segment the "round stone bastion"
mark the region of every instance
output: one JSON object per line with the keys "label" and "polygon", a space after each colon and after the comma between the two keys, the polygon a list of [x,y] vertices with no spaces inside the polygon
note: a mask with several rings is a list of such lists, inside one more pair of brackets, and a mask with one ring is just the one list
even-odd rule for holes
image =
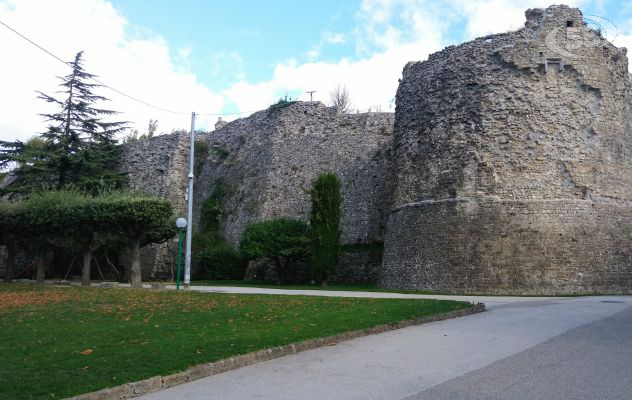
{"label": "round stone bastion", "polygon": [[485,37],[430,55],[427,61],[406,64],[396,97],[392,206],[386,228],[384,256],[379,281],[381,287],[466,293],[529,294],[632,293],[632,94],[626,49],[613,46],[603,35],[586,24],[580,11],[566,6],[552,6],[546,9],[528,9],[524,29]]}

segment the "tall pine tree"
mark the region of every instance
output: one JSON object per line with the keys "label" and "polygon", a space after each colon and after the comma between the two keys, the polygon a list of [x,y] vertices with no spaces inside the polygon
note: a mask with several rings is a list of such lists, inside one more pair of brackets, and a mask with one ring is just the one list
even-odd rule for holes
{"label": "tall pine tree", "polygon": [[60,188],[70,185],[93,192],[105,187],[116,188],[124,186],[126,176],[116,171],[120,156],[114,135],[126,129],[126,122],[111,122],[106,119],[118,113],[115,111],[98,108],[94,104],[108,100],[104,97],[94,94],[94,90],[102,85],[88,82],[96,76],[85,71],[83,67],[82,52],[78,52],[74,61],[69,63],[72,69],[71,74],[60,78],[63,96],[62,100],[38,91],[39,98],[59,108],[57,112],[41,114],[49,124],[47,131],[38,136],[44,141],[42,148],[35,148],[28,142],[0,142],[0,165],[14,163],[15,167],[12,182],[7,186],[8,191],[27,194],[44,186]]}

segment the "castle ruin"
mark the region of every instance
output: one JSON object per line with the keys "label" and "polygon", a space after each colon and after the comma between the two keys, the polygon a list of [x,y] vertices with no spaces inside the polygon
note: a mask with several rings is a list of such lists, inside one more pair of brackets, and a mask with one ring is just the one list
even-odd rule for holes
{"label": "castle ruin", "polygon": [[[395,113],[342,114],[317,102],[295,102],[270,108],[228,123],[221,121],[213,132],[198,136],[209,148],[195,180],[194,201],[195,216],[220,180],[227,187],[222,232],[229,243],[236,246],[247,223],[277,217],[308,219],[310,201],[304,190],[321,172],[334,171],[343,183],[342,242],[349,245],[368,245],[384,242],[384,258],[362,253],[343,253],[338,270],[340,281],[378,281],[381,287],[471,293],[559,294],[564,293],[620,293],[632,291],[632,88],[625,48],[617,48],[585,25],[580,11],[564,6],[527,10],[525,27],[517,31],[483,37],[430,55],[427,61],[407,63],[397,92]],[[171,199],[177,212],[184,214],[189,135],[175,133],[124,145],[122,170],[129,173],[132,187]],[[144,276],[153,278],[174,266],[175,242],[143,248]]]}
{"label": "castle ruin", "polygon": [[462,292],[555,294],[628,291],[632,289],[632,139],[631,85],[625,49],[618,49],[585,25],[580,10],[563,6],[527,10],[525,27],[517,31],[484,37],[431,55],[427,61],[406,64],[397,94],[394,151],[394,180],[392,209],[389,213],[380,283],[383,287]]}

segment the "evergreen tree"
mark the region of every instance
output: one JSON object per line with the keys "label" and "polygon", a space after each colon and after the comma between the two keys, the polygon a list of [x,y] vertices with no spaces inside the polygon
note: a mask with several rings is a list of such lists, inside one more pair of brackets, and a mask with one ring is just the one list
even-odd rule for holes
{"label": "evergreen tree", "polygon": [[95,103],[108,100],[104,97],[94,94],[94,90],[102,85],[88,82],[96,76],[83,70],[82,52],[78,52],[74,61],[69,63],[72,68],[71,74],[60,78],[64,98],[60,99],[40,92],[38,97],[58,108],[57,112],[41,114],[49,124],[47,131],[38,136],[45,143],[34,158],[34,147],[24,142],[0,142],[0,166],[14,162],[17,168],[14,172],[15,178],[8,188],[9,191],[28,193],[42,186],[52,186],[62,188],[70,184],[91,191],[96,191],[103,187],[114,188],[124,186],[125,176],[116,170],[119,159],[119,150],[114,136],[126,128],[125,122],[110,122],[105,119],[118,113],[114,111],[95,107]]}
{"label": "evergreen tree", "polygon": [[334,173],[323,173],[316,180],[309,191],[312,203],[312,208],[310,218],[311,249],[309,262],[312,276],[321,282],[322,286],[327,286],[328,279],[335,273],[340,249],[340,232],[341,204],[340,181]]}

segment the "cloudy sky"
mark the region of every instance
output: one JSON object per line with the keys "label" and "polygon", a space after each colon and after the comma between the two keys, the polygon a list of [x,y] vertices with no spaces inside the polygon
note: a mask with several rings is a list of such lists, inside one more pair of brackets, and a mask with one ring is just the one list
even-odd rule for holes
{"label": "cloudy sky", "polygon": [[[397,83],[405,62],[426,59],[428,54],[475,37],[520,28],[524,22],[524,9],[531,7],[547,7],[553,0],[467,0],[320,0],[316,1],[254,0],[182,0],[178,1],[136,0],[0,0],[0,20],[65,60],[72,60],[77,51],[84,50],[87,71],[98,75],[108,85],[161,108],[186,113],[175,114],[145,106],[106,89],[99,93],[111,99],[108,107],[122,112],[121,119],[130,121],[143,133],[150,118],[159,120],[159,131],[190,127],[190,111],[201,113],[247,113],[265,108],[282,96],[307,100],[307,90],[316,90],[315,99],[327,102],[328,92],[341,83],[349,88],[354,108],[392,110]],[[46,105],[36,98],[36,90],[52,93],[57,89],[56,76],[67,74],[70,69],[0,25],[0,138],[4,140],[26,139],[44,130],[45,124],[37,114],[46,111]],[[617,45],[632,48],[632,3],[625,1],[603,1],[574,0],[566,3],[581,7],[585,15],[599,15],[611,21],[617,26],[616,39],[611,29],[606,35]],[[217,116],[199,117],[198,126],[206,129],[217,121]]]}

